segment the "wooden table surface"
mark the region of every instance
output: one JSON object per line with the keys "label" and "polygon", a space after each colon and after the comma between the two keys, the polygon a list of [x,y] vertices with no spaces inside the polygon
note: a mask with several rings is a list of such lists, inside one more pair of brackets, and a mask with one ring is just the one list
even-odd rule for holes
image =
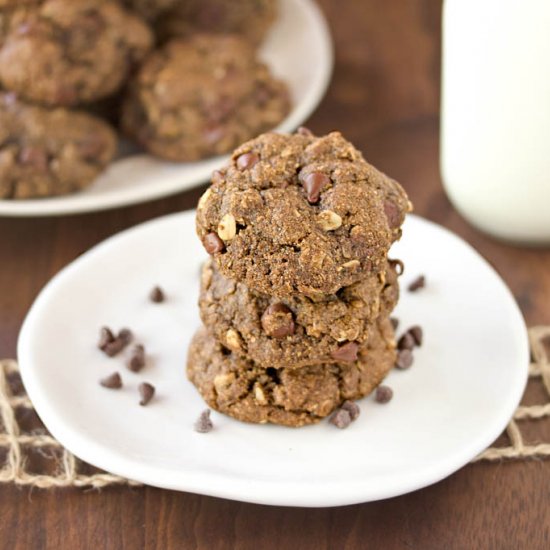
{"label": "wooden table surface", "polygon": [[[161,549],[201,548],[210,549],[235,548],[322,548],[511,549],[550,549],[550,462],[530,461],[469,465],[447,479],[422,490],[386,501],[329,509],[297,509],[261,506],[149,488],[115,488],[98,491],[65,490],[47,491],[0,486],[0,549],[156,548]],[[329,93],[307,125],[318,134],[338,128],[360,148],[371,162],[404,183],[419,213],[454,230],[472,244],[497,268],[515,295],[529,324],[550,324],[550,251],[522,249],[496,242],[466,224],[445,198],[438,170],[438,124],[441,4],[436,0],[324,0],[320,3],[329,19],[336,41],[336,69]],[[26,311],[43,285],[63,266],[106,237],[151,218],[193,207],[202,190],[198,189],[171,198],[130,208],[81,216],[45,219],[0,219],[0,357],[14,357],[18,331]],[[537,426],[549,437],[548,426]]]}

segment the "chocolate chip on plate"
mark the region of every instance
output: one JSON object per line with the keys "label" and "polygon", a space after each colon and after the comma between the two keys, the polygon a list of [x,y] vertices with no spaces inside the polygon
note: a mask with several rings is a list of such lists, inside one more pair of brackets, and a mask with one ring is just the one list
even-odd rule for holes
{"label": "chocolate chip on plate", "polygon": [[397,358],[395,366],[400,369],[404,370],[409,368],[413,363],[414,358],[411,350],[407,349],[403,349],[398,352]]}
{"label": "chocolate chip on plate", "polygon": [[161,303],[165,301],[165,296],[164,292],[161,287],[157,286],[155,286],[150,292],[149,297],[150,301],[154,303]]}
{"label": "chocolate chip on plate", "polygon": [[115,337],[112,331],[107,327],[102,327],[100,330],[100,337],[98,343],[98,348],[104,352],[107,346],[115,340]]}
{"label": "chocolate chip on plate", "polygon": [[340,408],[347,411],[348,412],[350,416],[352,421],[356,420],[359,417],[360,413],[360,408],[355,402],[348,400],[346,400],[341,406]]}
{"label": "chocolate chip on plate", "polygon": [[329,421],[333,425],[340,429],[345,429],[351,424],[352,420],[351,416],[348,410],[341,408],[334,412]]}
{"label": "chocolate chip on plate", "polygon": [[375,394],[375,401],[379,403],[384,404],[388,402],[392,399],[393,395],[393,390],[389,386],[381,385],[376,388]]}
{"label": "chocolate chip on plate", "polygon": [[210,409],[205,409],[201,414],[197,420],[194,425],[194,429],[199,433],[206,433],[210,432],[213,428],[213,424],[210,418],[211,413]]}
{"label": "chocolate chip on plate", "polygon": [[133,338],[133,334],[131,330],[127,328],[124,328],[119,331],[117,338],[123,342],[125,346],[132,342]]}
{"label": "chocolate chip on plate", "polygon": [[420,275],[413,281],[409,284],[408,289],[411,292],[415,292],[425,287],[426,283],[425,277],[424,275]]}
{"label": "chocolate chip on plate", "polygon": [[143,381],[138,387],[138,389],[141,399],[139,403],[142,406],[146,406],[152,399],[155,393],[155,387],[149,383]]}
{"label": "chocolate chip on plate", "polygon": [[134,372],[138,372],[142,370],[146,363],[145,354],[145,349],[143,345],[138,344],[133,347],[131,355],[128,361],[127,365],[130,370]]}
{"label": "chocolate chip on plate", "polygon": [[423,340],[423,330],[419,325],[415,325],[408,330],[408,332],[414,340],[416,346],[422,346]]}
{"label": "chocolate chip on plate", "polygon": [[100,385],[106,388],[111,389],[120,389],[122,386],[122,380],[120,374],[117,372],[115,372],[110,375],[100,380]]}
{"label": "chocolate chip on plate", "polygon": [[348,342],[334,350],[331,354],[332,358],[337,361],[346,362],[352,362],[357,360],[359,347],[356,342]]}
{"label": "chocolate chip on plate", "polygon": [[397,345],[398,349],[401,350],[407,349],[410,350],[414,349],[416,343],[414,338],[410,332],[411,331],[406,331],[399,339]]}

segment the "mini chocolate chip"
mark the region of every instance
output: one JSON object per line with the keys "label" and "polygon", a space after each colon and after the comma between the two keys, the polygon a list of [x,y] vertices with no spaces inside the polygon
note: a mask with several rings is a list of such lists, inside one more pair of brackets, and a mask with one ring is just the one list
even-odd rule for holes
{"label": "mini chocolate chip", "polygon": [[404,370],[409,368],[413,363],[414,358],[411,349],[403,349],[398,352],[397,358],[395,366],[400,369]]}
{"label": "mini chocolate chip", "polygon": [[133,341],[133,334],[131,330],[127,328],[122,328],[119,332],[117,338],[123,342],[124,346],[126,346]]}
{"label": "mini chocolate chip", "polygon": [[210,418],[210,413],[211,413],[210,409],[205,409],[207,410],[203,411],[195,423],[194,426],[195,431],[202,433],[206,433],[210,432],[213,428],[213,424]]}
{"label": "mini chocolate chip", "polygon": [[360,413],[360,408],[355,402],[348,400],[347,400],[341,405],[341,409],[348,411],[352,421],[356,420],[359,417]]}
{"label": "mini chocolate chip", "polygon": [[309,137],[311,137],[314,135],[312,131],[305,127],[302,126],[298,128],[296,132],[297,134]]}
{"label": "mini chocolate chip", "polygon": [[332,358],[337,361],[346,362],[352,362],[357,360],[359,347],[356,342],[347,342],[335,350],[331,354]]}
{"label": "mini chocolate chip", "polygon": [[111,330],[107,327],[102,327],[100,330],[100,336],[98,344],[98,348],[104,351],[108,344],[112,343],[115,339],[115,337]]}
{"label": "mini chocolate chip", "polygon": [[400,212],[398,206],[394,203],[390,201],[384,201],[384,211],[389,225],[391,229],[395,229],[400,226],[401,218]]}
{"label": "mini chocolate chip", "polygon": [[384,404],[389,402],[393,396],[393,391],[389,386],[381,385],[377,387],[375,394],[375,398],[376,402]]}
{"label": "mini chocolate chip", "polygon": [[155,387],[149,383],[143,381],[138,387],[138,389],[141,399],[139,403],[142,406],[146,406],[150,402],[153,397],[155,393]]}
{"label": "mini chocolate chip", "polygon": [[293,312],[284,304],[280,302],[279,303],[271,304],[264,312],[261,318],[262,327],[268,335],[277,338],[282,338],[295,334],[295,323],[293,317]]}
{"label": "mini chocolate chip", "polygon": [[414,292],[425,287],[426,282],[425,277],[424,275],[420,275],[413,281],[409,284],[408,289],[410,292]]}
{"label": "mini chocolate chip", "polygon": [[400,276],[404,273],[404,264],[401,260],[397,259],[389,259],[388,262],[392,268],[396,271],[397,275]]}
{"label": "mini chocolate chip", "polygon": [[100,385],[106,388],[111,389],[120,389],[122,386],[122,380],[120,375],[118,372],[114,372],[114,373],[100,380]]}
{"label": "mini chocolate chip", "polygon": [[306,192],[307,199],[310,204],[316,204],[320,198],[320,193],[323,188],[331,182],[330,178],[325,174],[321,172],[313,172],[302,176],[300,174],[300,179],[303,187]]}
{"label": "mini chocolate chip", "polygon": [[211,255],[221,252],[225,250],[225,244],[216,233],[212,232],[206,235],[203,240],[203,245],[207,252]]}
{"label": "mini chocolate chip", "polygon": [[237,167],[242,171],[250,169],[258,163],[260,159],[257,153],[252,152],[248,152],[240,155],[236,160]]}
{"label": "mini chocolate chip", "polygon": [[423,340],[423,331],[421,327],[417,325],[415,325],[408,330],[408,333],[413,337],[414,341],[417,346],[422,346]]}
{"label": "mini chocolate chip", "polygon": [[151,291],[149,295],[149,299],[154,303],[160,303],[164,302],[165,298],[164,292],[163,291],[159,286],[155,286]]}
{"label": "mini chocolate chip", "polygon": [[123,340],[117,337],[111,342],[106,345],[103,349],[106,355],[110,357],[114,357],[123,350],[126,345]]}
{"label": "mini chocolate chip", "polygon": [[416,344],[414,337],[411,335],[409,331],[406,331],[399,339],[397,345],[398,349],[401,350],[407,349],[410,350],[414,349],[414,348]]}
{"label": "mini chocolate chip", "polygon": [[37,146],[28,145],[22,148],[19,154],[19,160],[22,164],[33,167],[40,171],[44,172],[48,167],[48,157],[46,152],[44,148]]}
{"label": "mini chocolate chip", "polygon": [[128,361],[127,365],[129,369],[133,372],[138,372],[142,370],[146,363],[144,345],[138,344],[133,347],[132,353]]}
{"label": "mini chocolate chip", "polygon": [[349,411],[342,408],[339,409],[334,412],[329,421],[329,422],[335,426],[340,429],[345,429],[351,424],[352,420]]}
{"label": "mini chocolate chip", "polygon": [[399,324],[399,319],[395,317],[391,317],[390,320],[391,323],[394,330],[395,330],[398,328]]}

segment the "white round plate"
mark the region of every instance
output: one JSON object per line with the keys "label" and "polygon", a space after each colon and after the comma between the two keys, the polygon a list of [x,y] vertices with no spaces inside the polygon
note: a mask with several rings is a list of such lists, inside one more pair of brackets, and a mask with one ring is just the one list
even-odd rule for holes
{"label": "white round plate", "polygon": [[[229,157],[222,156],[191,163],[173,163],[164,161],[145,154],[139,154],[116,161],[87,189],[72,195],[35,200],[0,200],[0,216],[42,216],[72,214],[108,209],[148,201],[189,189],[207,181],[213,170],[223,165]],[[275,130],[282,132],[291,132],[306,121],[321,101],[329,84],[333,65],[332,43],[327,23],[314,0],[280,0],[279,16],[260,51],[260,56],[270,67],[274,73],[289,85],[293,108],[289,115]]]}
{"label": "white round plate", "polygon": [[[460,468],[497,439],[518,404],[527,379],[528,348],[525,324],[511,294],[494,270],[468,244],[441,227],[412,215],[406,222],[402,241],[396,245],[393,256],[404,259],[406,272],[402,279],[403,289],[418,273],[426,273],[427,287],[415,294],[404,290],[397,312],[402,328],[418,323],[425,329],[425,344],[415,352],[415,363],[408,371],[392,371],[386,381],[395,390],[392,402],[380,406],[370,396],[360,401],[361,415],[347,430],[338,430],[327,422],[299,429],[243,423],[213,412],[214,431],[205,435],[194,432],[193,424],[205,405],[185,375],[186,352],[191,336],[199,324],[197,305],[200,264],[206,256],[194,232],[194,212],[160,218],[114,236],[82,256],[53,279],[38,297],[23,326],[18,351],[23,381],[40,417],[54,436],[78,457],[102,469],[155,486],[265,504],[318,507],[349,504],[391,497],[432,484]],[[122,358],[108,358],[95,348],[99,328],[105,324],[114,328],[130,327],[151,354],[153,363],[138,375],[127,371]],[[158,396],[146,407],[139,407],[137,387],[142,380],[155,384]],[[97,381],[115,370],[121,371],[125,387],[118,391],[102,388]],[[167,291],[168,301],[159,305],[148,302],[147,293],[157,283]]]}

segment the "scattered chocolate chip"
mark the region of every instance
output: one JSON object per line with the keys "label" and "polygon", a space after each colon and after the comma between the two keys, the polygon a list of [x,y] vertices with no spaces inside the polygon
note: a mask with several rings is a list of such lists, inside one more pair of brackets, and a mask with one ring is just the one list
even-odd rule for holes
{"label": "scattered chocolate chip", "polygon": [[306,192],[307,199],[310,204],[314,204],[318,202],[320,197],[320,193],[323,188],[330,183],[330,178],[325,174],[321,172],[312,172],[300,178],[303,187]]}
{"label": "scattered chocolate chip", "polygon": [[155,286],[151,291],[149,295],[149,299],[154,303],[160,303],[164,302],[165,298],[165,295],[163,291],[159,286]]}
{"label": "scattered chocolate chip", "polygon": [[127,365],[129,369],[133,372],[137,372],[141,371],[144,367],[146,363],[145,356],[145,350],[143,345],[138,344],[132,349],[132,353],[128,361]]}
{"label": "scattered chocolate chip", "polygon": [[203,411],[195,423],[194,428],[196,432],[202,433],[206,433],[210,432],[213,428],[213,424],[210,418],[210,413],[211,413],[210,409],[205,409],[207,410]]}
{"label": "scattered chocolate chip", "polygon": [[309,137],[311,137],[314,135],[312,131],[305,127],[302,126],[298,128],[296,132],[297,134]]}
{"label": "scattered chocolate chip", "polygon": [[375,394],[375,398],[376,402],[384,404],[389,402],[393,396],[393,391],[389,386],[381,385],[376,388]]}
{"label": "scattered chocolate chip", "polygon": [[127,328],[124,328],[119,331],[117,338],[122,341],[122,342],[125,346],[132,342],[133,338],[133,334],[131,330]]}
{"label": "scattered chocolate chip", "polygon": [[104,353],[110,357],[114,357],[123,350],[126,345],[121,339],[117,337],[111,342],[107,344],[103,349]]}
{"label": "scattered chocolate chip", "polygon": [[414,337],[411,335],[409,331],[407,331],[400,337],[398,341],[397,346],[399,350],[406,350],[404,349],[410,350],[414,349],[414,348],[416,344]]}
{"label": "scattered chocolate chip", "polygon": [[404,370],[409,368],[413,363],[413,352],[409,349],[403,349],[398,352],[397,358],[395,366],[400,369]]}
{"label": "scattered chocolate chip", "polygon": [[203,240],[203,245],[207,252],[211,255],[224,251],[225,247],[224,243],[216,233],[212,232],[206,235]]}
{"label": "scattered chocolate chip", "polygon": [[384,211],[389,225],[391,229],[395,229],[399,227],[401,223],[401,215],[398,206],[394,203],[390,201],[384,201]]}
{"label": "scattered chocolate chip", "polygon": [[341,408],[334,412],[329,421],[333,425],[340,429],[345,429],[351,424],[352,420],[351,416],[349,411]]}
{"label": "scattered chocolate chip", "polygon": [[271,304],[264,312],[261,318],[262,329],[270,336],[277,338],[282,338],[295,334],[295,323],[293,317],[293,312],[285,304],[278,302],[280,303]]}
{"label": "scattered chocolate chip", "polygon": [[120,375],[118,372],[114,372],[114,373],[100,380],[100,385],[106,388],[111,389],[120,389],[122,386],[122,380]]}
{"label": "scattered chocolate chip", "polygon": [[115,340],[114,334],[112,332],[108,327],[102,327],[100,330],[100,336],[98,344],[98,348],[104,351],[107,346]]}
{"label": "scattered chocolate chip", "polygon": [[347,400],[341,405],[341,409],[346,410],[349,414],[352,421],[356,420],[359,416],[360,414],[360,408],[355,402],[348,400]]}
{"label": "scattered chocolate chip", "polygon": [[241,155],[237,157],[236,162],[238,168],[242,171],[250,169],[254,167],[258,163],[260,159],[257,153],[251,152],[241,154]]}
{"label": "scattered chocolate chip", "polygon": [[408,333],[413,337],[414,341],[417,346],[422,346],[423,340],[423,331],[421,327],[417,325],[415,325],[408,330]]}
{"label": "scattered chocolate chip", "polygon": [[420,289],[424,288],[426,283],[424,274],[419,276],[414,281],[409,284],[408,289],[410,292],[414,292]]}
{"label": "scattered chocolate chip", "polygon": [[400,276],[404,273],[404,264],[401,260],[397,259],[389,259],[388,262],[392,268],[396,271],[397,275]]}
{"label": "scattered chocolate chip", "polygon": [[395,330],[398,328],[399,324],[399,319],[395,317],[391,317],[390,320],[391,323],[394,330]]}
{"label": "scattered chocolate chip", "polygon": [[359,347],[356,342],[347,342],[335,350],[331,353],[331,357],[337,361],[348,362],[352,362],[357,360]]}
{"label": "scattered chocolate chip", "polygon": [[141,399],[139,403],[142,406],[146,406],[150,402],[153,397],[155,393],[155,387],[149,383],[144,382],[139,385],[138,389]]}

